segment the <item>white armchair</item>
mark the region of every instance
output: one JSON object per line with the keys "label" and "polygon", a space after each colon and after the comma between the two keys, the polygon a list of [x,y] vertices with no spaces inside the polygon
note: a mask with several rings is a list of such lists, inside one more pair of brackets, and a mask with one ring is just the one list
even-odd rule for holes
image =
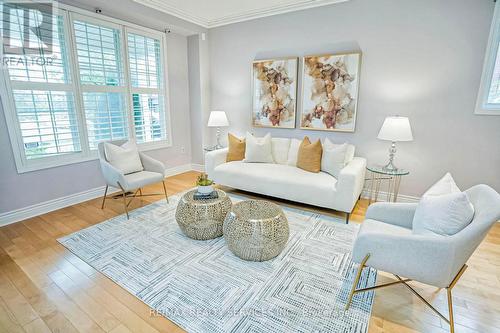
{"label": "white armchair", "polygon": [[[395,203],[374,203],[367,209],[366,218],[361,227],[353,248],[353,261],[360,264],[345,310],[349,308],[354,294],[396,284],[402,283],[422,300],[444,320],[450,324],[450,331],[454,332],[452,297],[451,291],[467,267],[466,263],[474,251],[484,238],[494,223],[500,219],[500,195],[488,185],[477,185],[465,191],[475,208],[475,214],[471,223],[462,230],[452,236],[430,235],[417,235],[412,232],[413,219],[417,204]],[[447,289],[449,317],[445,317],[413,289],[407,282],[412,280]],[[356,289],[363,269],[367,266],[394,274],[398,281],[382,285],[361,289]]]}
{"label": "white armchair", "polygon": [[[98,143],[98,155],[103,176],[106,182],[106,186],[101,208],[104,208],[109,186],[121,189],[123,199],[124,207],[127,217],[129,219],[128,207],[133,198],[140,196],[152,195],[161,195],[159,194],[142,194],[142,187],[162,181],[164,192],[165,197],[168,203],[168,197],[166,187],[164,180],[165,176],[165,166],[160,162],[142,153],[139,153],[144,170],[143,171],[126,174],[117,169],[107,161],[104,146],[104,142]],[[126,139],[109,142],[116,145],[120,145],[126,142]],[[134,191],[132,197],[128,203],[126,202],[127,192]]]}

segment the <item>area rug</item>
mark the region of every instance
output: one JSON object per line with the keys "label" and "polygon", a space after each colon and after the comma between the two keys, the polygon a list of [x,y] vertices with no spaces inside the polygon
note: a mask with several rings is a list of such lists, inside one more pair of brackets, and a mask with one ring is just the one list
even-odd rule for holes
{"label": "area rug", "polygon": [[[207,241],[192,240],[184,235],[175,221],[175,211],[180,195],[171,197],[169,205],[165,200],[131,211],[129,221],[122,215],[59,239],[59,242],[80,258],[140,299],[157,313],[164,316],[189,332],[329,332],[362,333],[367,331],[373,300],[373,292],[357,294],[350,309],[344,312],[344,308],[356,267],[351,261],[352,245],[359,229],[356,224],[345,225],[343,220],[300,210],[284,208],[290,227],[290,236],[287,246],[279,256],[267,262],[250,262],[239,259],[228,250],[223,237]],[[376,270],[366,269],[358,287],[373,286],[376,278]],[[244,198],[231,195],[233,203]]]}

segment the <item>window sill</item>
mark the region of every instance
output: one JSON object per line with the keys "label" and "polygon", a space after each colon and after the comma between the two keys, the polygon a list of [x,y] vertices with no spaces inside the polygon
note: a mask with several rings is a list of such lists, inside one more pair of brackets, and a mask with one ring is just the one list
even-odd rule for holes
{"label": "window sill", "polygon": [[475,112],[473,113],[476,115],[481,115],[500,116],[500,109],[490,109],[480,108],[476,108]]}
{"label": "window sill", "polygon": [[[21,174],[36,171],[81,163],[98,160],[97,151],[93,151],[89,156],[61,156],[61,158],[55,158],[48,161],[42,159],[38,160],[34,160],[26,165],[16,164],[18,174]],[[161,149],[169,148],[173,146],[172,144],[166,141],[161,141],[157,142],[152,142],[138,145],[139,151],[143,152]]]}

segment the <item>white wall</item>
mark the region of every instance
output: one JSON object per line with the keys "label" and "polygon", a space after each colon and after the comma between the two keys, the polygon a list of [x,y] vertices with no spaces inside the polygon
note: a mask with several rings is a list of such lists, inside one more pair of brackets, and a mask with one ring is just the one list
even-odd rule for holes
{"label": "white wall", "polygon": [[487,183],[500,192],[500,117],[473,115],[474,108],[494,5],[493,0],[352,0],[340,4],[285,14],[216,28],[209,31],[211,84],[211,108],[226,110],[231,126],[230,131],[241,134],[249,130],[261,135],[270,130],[251,128],[251,62],[255,59],[359,50],[363,52],[359,101],[356,129],[354,133],[328,133],[303,130],[271,129],[272,136],[299,137],[306,135],[314,138],[327,136],[337,142],[349,141],[357,145],[357,155],[368,157],[369,162],[384,163],[390,143],[377,140],[376,136],[385,116],[397,114],[410,117],[415,141],[399,144],[395,164],[409,169],[412,173],[401,182],[401,194],[418,196],[448,170],[452,173],[460,187],[464,189],[478,183]]}
{"label": "white wall", "polygon": [[[0,118],[0,213],[8,212],[35,204],[81,192],[102,186],[105,184],[101,174],[98,161],[93,161],[69,165],[27,173],[18,174],[15,164],[5,121],[4,110],[0,104],[1,113]],[[162,161],[169,168],[191,163],[191,142],[189,108],[188,64],[187,55],[187,37],[171,32],[167,37],[168,78],[170,86],[171,125],[173,146],[169,148],[150,151],[147,154]]]}

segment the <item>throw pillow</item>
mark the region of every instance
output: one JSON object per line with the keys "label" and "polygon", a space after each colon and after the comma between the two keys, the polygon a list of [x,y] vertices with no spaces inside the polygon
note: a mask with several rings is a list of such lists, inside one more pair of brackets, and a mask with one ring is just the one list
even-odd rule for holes
{"label": "throw pillow", "polygon": [[107,142],[104,143],[104,147],[106,159],[109,163],[124,174],[128,174],[144,170],[137,147],[133,142],[129,141],[120,146]]}
{"label": "throw pillow", "polygon": [[297,167],[302,169],[308,171],[316,173],[320,172],[321,168],[322,148],[321,141],[317,140],[315,143],[311,143],[307,135],[302,142],[299,149],[297,163]]}
{"label": "throw pillow", "polygon": [[423,198],[425,196],[435,196],[453,193],[457,193],[461,192],[461,191],[456,184],[450,173],[448,172],[437,182],[423,194]]}
{"label": "throw pillow", "polygon": [[290,148],[288,154],[287,163],[285,164],[292,166],[296,166],[297,164],[298,154],[300,146],[302,142],[303,141],[301,141],[297,139],[292,139],[290,144]]}
{"label": "throw pillow", "polygon": [[453,235],[465,228],[472,221],[474,214],[474,210],[471,205],[466,192],[459,192],[444,195],[434,196],[426,196],[422,197],[415,212],[413,223],[413,233],[418,234],[435,234],[447,236]]}
{"label": "throw pillow", "polygon": [[290,148],[290,144],[291,140],[288,138],[272,138],[272,152],[273,158],[275,163],[280,164],[287,164],[288,155]]}
{"label": "throw pillow", "polygon": [[246,139],[245,158],[242,162],[253,163],[274,163],[272,153],[271,134],[269,133],[261,138],[254,137],[252,134],[247,132],[246,135]]}
{"label": "throw pillow", "polygon": [[321,161],[321,170],[330,174],[336,178],[338,178],[340,172],[348,163],[348,144],[346,143],[338,145],[332,143],[326,138],[323,144],[323,153]]}
{"label": "throw pillow", "polygon": [[236,161],[240,161],[244,159],[245,157],[245,139],[241,139],[229,133],[228,134],[228,152],[226,158],[226,162]]}
{"label": "throw pillow", "polygon": [[474,207],[468,198],[467,194],[459,189],[450,173],[447,173],[424,193],[418,204],[413,221],[413,233],[418,234],[429,234],[452,235],[466,227],[472,221],[474,214]]}

